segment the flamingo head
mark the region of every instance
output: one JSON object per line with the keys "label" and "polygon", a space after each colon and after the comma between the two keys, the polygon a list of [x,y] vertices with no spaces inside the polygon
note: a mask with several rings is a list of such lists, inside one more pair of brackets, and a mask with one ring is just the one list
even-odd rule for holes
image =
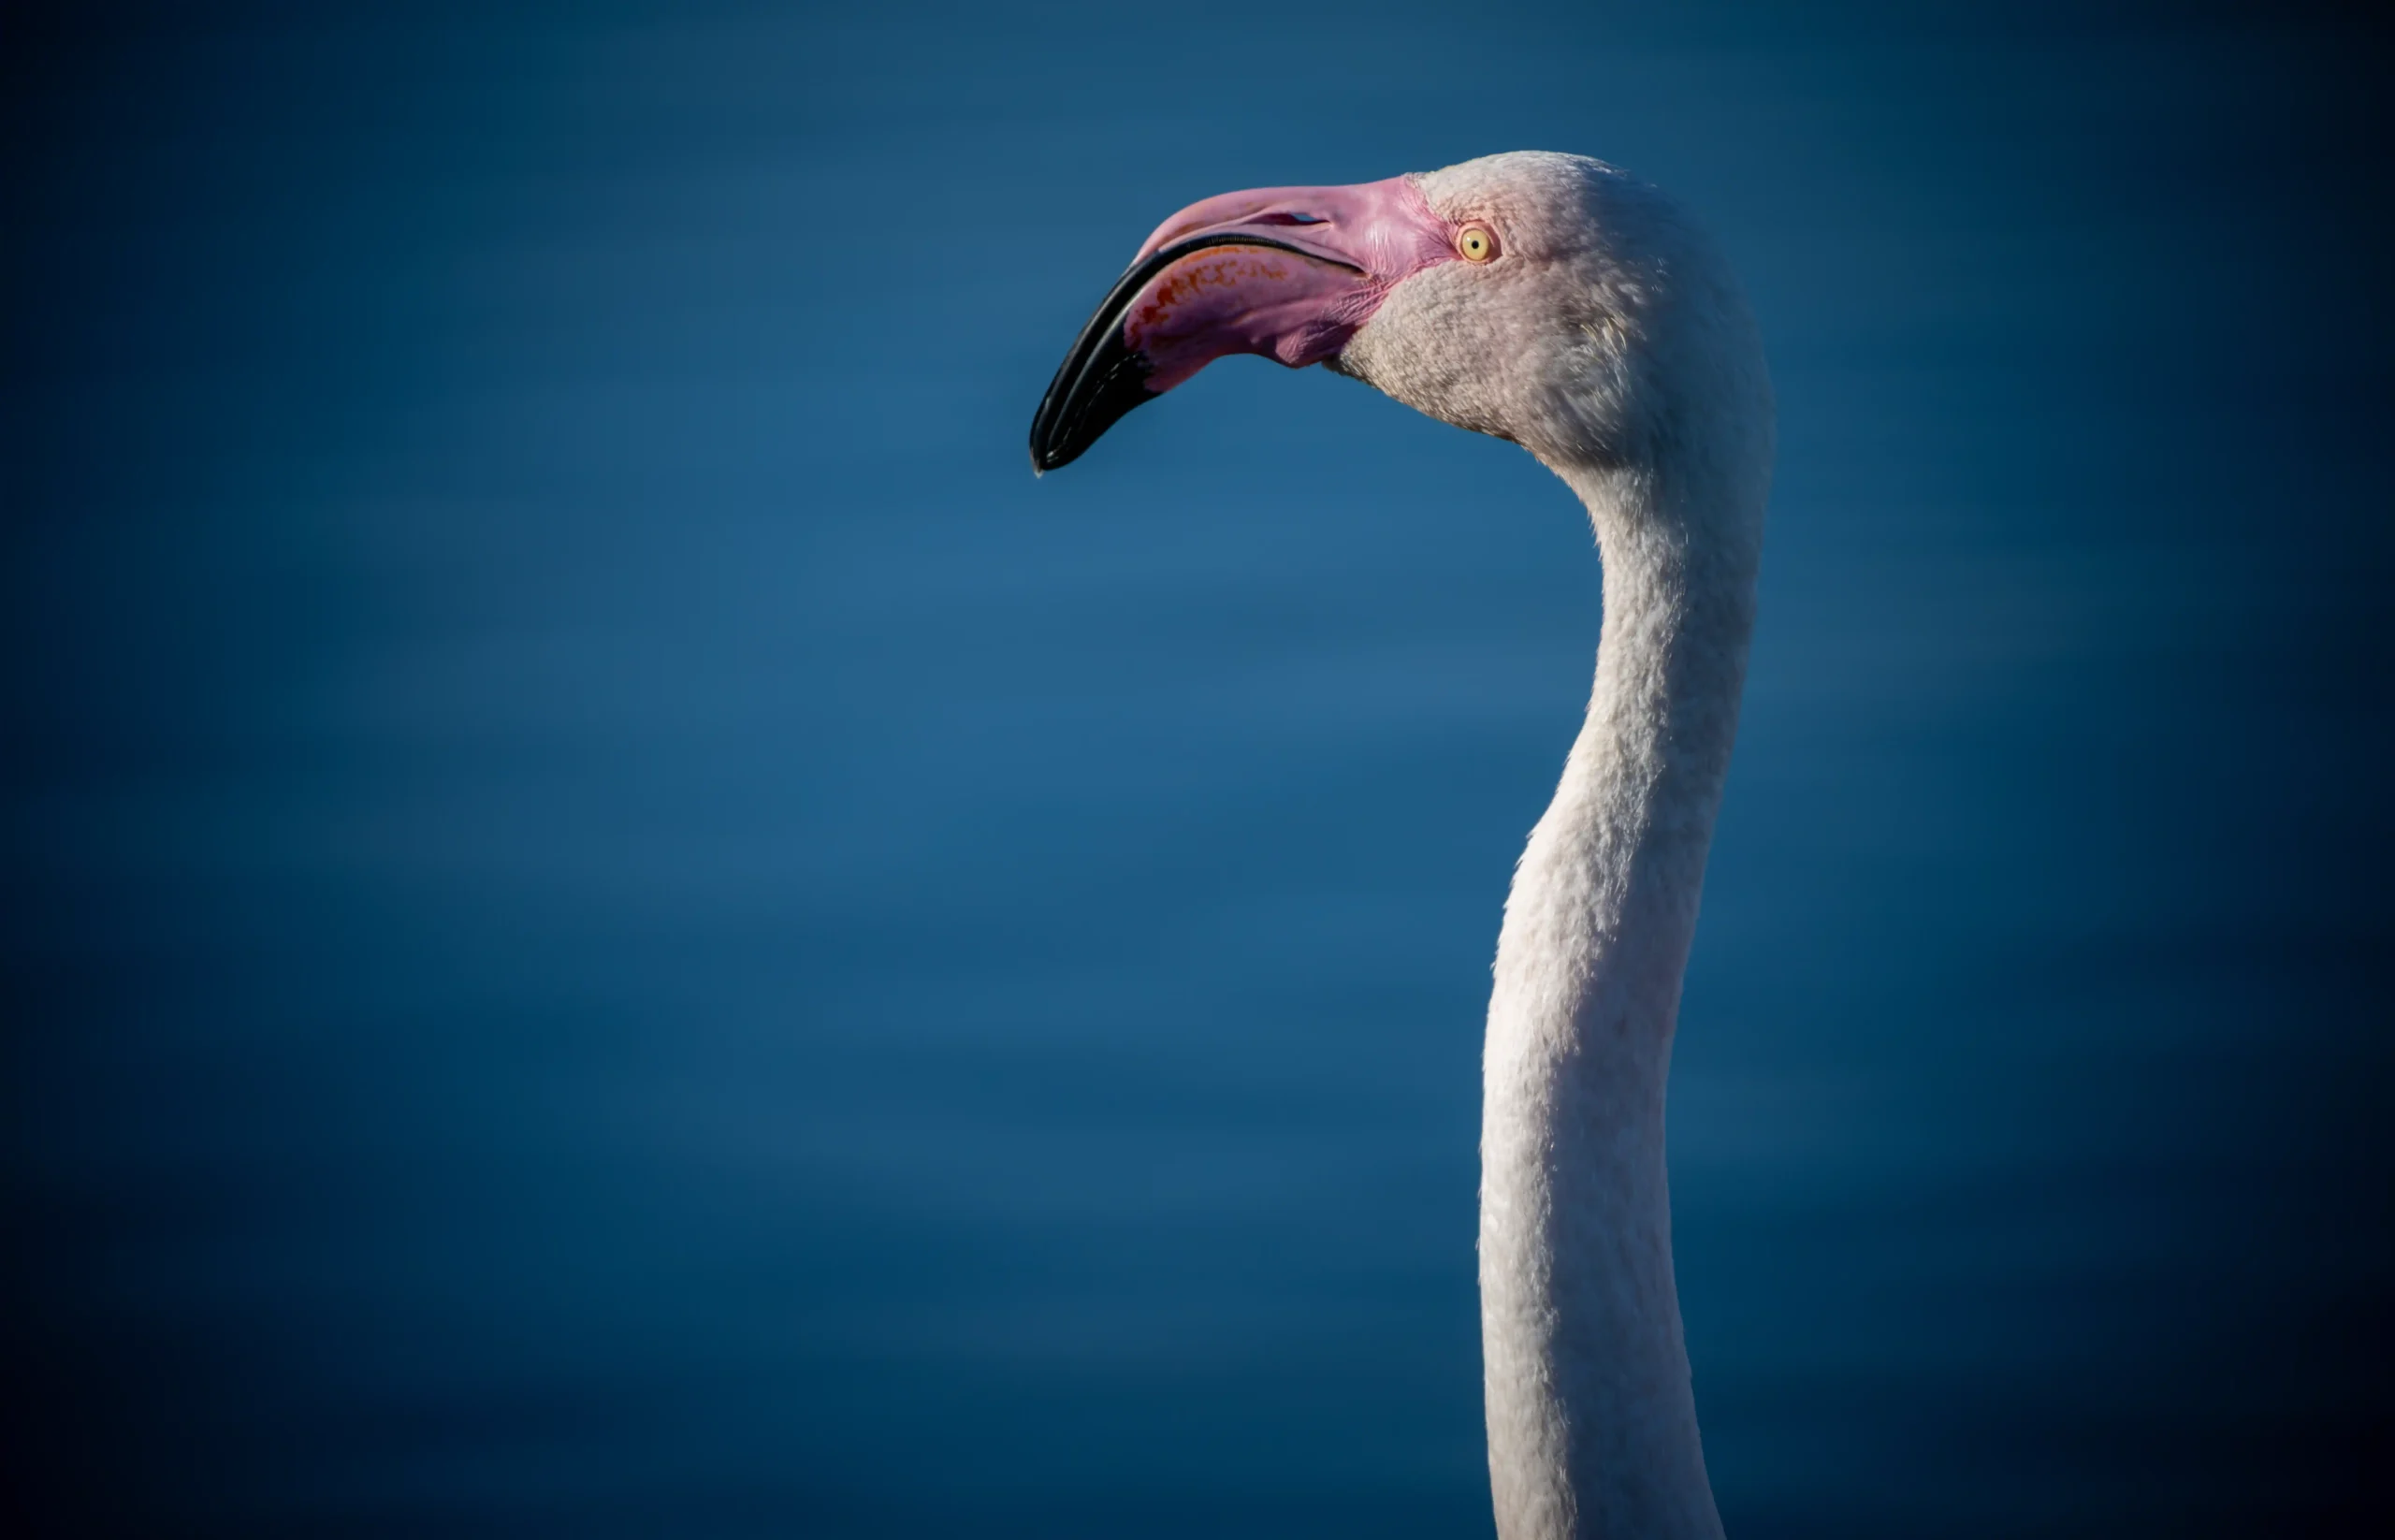
{"label": "flamingo head", "polygon": [[1761,423],[1760,457],[1767,461],[1769,407],[1759,343],[1739,292],[1708,242],[1657,190],[1598,161],[1555,153],[1514,153],[1353,187],[1276,187],[1209,197],[1171,217],[1148,239],[1067,355],[1037,414],[1030,441],[1037,472],[1073,461],[1127,412],[1176,387],[1217,356],[1259,354],[1293,368],[1324,363],[1440,420],[1520,443],[1555,468],[1650,464],[1699,421]]}

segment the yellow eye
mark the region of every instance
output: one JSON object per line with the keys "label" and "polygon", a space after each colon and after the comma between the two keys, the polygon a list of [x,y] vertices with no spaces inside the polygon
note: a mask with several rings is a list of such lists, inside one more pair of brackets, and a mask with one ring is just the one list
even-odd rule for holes
{"label": "yellow eye", "polygon": [[1486,225],[1474,223],[1464,225],[1456,238],[1457,250],[1466,260],[1475,263],[1488,263],[1499,254],[1495,233]]}

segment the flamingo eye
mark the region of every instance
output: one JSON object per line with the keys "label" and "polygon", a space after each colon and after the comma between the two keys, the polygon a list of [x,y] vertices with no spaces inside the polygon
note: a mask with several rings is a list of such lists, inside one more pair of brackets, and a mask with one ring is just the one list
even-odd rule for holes
{"label": "flamingo eye", "polygon": [[1463,226],[1456,237],[1456,249],[1465,260],[1483,265],[1492,260],[1499,254],[1497,240],[1494,231],[1485,225],[1476,222]]}

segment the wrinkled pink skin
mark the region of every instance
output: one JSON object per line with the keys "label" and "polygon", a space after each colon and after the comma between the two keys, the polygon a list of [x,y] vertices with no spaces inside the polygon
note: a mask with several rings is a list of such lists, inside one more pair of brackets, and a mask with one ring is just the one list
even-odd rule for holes
{"label": "wrinkled pink skin", "polygon": [[1172,264],[1136,297],[1124,321],[1124,340],[1151,362],[1146,389],[1160,395],[1188,379],[1216,357],[1241,353],[1263,355],[1296,369],[1332,357],[1370,317],[1396,283],[1435,263],[1457,258],[1453,227],[1432,211],[1412,181],[1403,177],[1353,186],[1270,188],[1226,194],[1196,203],[1167,221],[1140,248],[1139,258],[1188,237],[1251,230],[1327,258],[1323,262],[1269,247],[1211,247]]}

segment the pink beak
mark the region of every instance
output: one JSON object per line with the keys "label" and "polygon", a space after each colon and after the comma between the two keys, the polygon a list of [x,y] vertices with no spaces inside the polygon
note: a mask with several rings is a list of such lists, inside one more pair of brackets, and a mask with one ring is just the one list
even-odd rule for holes
{"label": "pink beak", "polygon": [[1453,230],[1429,206],[1409,178],[1343,187],[1265,189],[1222,195],[1183,209],[1151,236],[1067,354],[1036,414],[1030,443],[1035,472],[1055,469],[1078,458],[1124,414],[1187,380],[1217,356],[1257,353],[1297,369],[1334,356],[1401,280],[1455,254]]}

